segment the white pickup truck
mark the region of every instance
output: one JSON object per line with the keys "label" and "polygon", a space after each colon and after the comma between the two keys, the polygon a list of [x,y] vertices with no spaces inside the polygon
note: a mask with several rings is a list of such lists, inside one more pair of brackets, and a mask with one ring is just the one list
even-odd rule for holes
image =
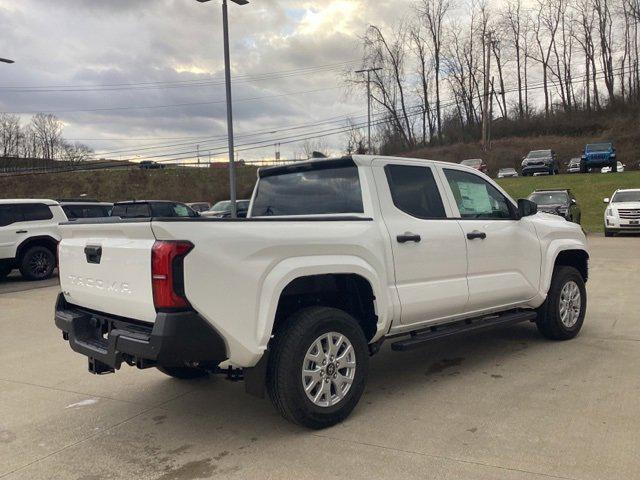
{"label": "white pickup truck", "polygon": [[224,372],[245,380],[247,392],[263,396],[265,389],[285,418],[310,428],[324,428],[345,419],[357,404],[365,388],[369,358],[388,339],[393,350],[408,350],[445,337],[525,321],[535,322],[544,337],[562,341],[576,336],[583,325],[587,302],[588,253],[582,228],[560,217],[537,212],[536,205],[526,200],[514,202],[501,188],[484,175],[468,167],[432,161],[356,155],[339,159],[319,160],[260,170],[247,219],[179,218],[77,221],[62,226],[59,263],[62,292],[56,306],[55,321],[73,350],[87,356],[91,373],[112,373],[124,363],[141,368],[155,367],[171,376],[184,379]]}

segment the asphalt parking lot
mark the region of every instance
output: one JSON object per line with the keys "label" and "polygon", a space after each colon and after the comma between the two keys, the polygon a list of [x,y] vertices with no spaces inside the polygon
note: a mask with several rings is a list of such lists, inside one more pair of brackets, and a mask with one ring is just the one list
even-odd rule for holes
{"label": "asphalt parking lot", "polygon": [[13,283],[0,284],[0,479],[68,479],[79,480],[138,479],[189,480],[211,478],[239,479],[398,478],[443,479],[640,479],[640,317],[638,238],[589,238],[592,255],[588,314],[582,334],[573,342],[555,343],[541,339],[533,325],[525,324],[467,338],[451,340],[411,353],[392,353],[387,346],[372,362],[368,388],[358,408],[344,424],[321,432],[305,431],[282,420],[268,402],[244,395],[243,385],[218,378],[188,382],[175,381],[154,370],[141,372],[130,368],[101,378],[86,373],[86,359],[71,352],[52,322],[52,310],[58,287],[41,285],[36,289],[15,288]]}

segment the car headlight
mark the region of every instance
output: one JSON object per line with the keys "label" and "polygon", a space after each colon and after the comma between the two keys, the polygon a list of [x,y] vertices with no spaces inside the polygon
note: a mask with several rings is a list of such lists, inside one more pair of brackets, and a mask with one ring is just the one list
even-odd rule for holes
{"label": "car headlight", "polygon": [[614,216],[614,212],[613,208],[608,208],[606,211],[606,216],[611,217],[613,217]]}

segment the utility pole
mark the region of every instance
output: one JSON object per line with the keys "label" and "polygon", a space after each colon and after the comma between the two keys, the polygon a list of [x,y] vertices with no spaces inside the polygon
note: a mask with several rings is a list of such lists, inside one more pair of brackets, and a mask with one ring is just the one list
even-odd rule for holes
{"label": "utility pole", "polygon": [[[483,46],[485,58],[484,87],[483,113],[482,132],[482,147],[485,152],[490,148],[488,144],[489,114],[489,107],[490,87],[489,83],[491,67],[491,55],[492,33],[490,30],[485,38],[483,38]],[[486,41],[488,36],[488,42]]]}
{"label": "utility pole", "polygon": [[[234,154],[235,150],[233,125],[231,73],[230,50],[228,12],[227,0],[223,0],[222,4],[223,22],[224,48],[225,74],[226,96],[228,136],[229,174],[230,186],[231,218],[237,218],[236,169]],[[240,6],[249,4],[249,0],[229,0]],[[211,0],[196,0],[201,3],[206,3]]]}
{"label": "utility pole", "polygon": [[489,103],[489,114],[488,118],[487,137],[487,142],[488,150],[491,150],[492,134],[492,129],[493,107],[493,101],[495,94],[494,82],[494,78],[492,75],[491,80],[491,93]]}
{"label": "utility pole", "polygon": [[201,145],[197,144],[197,159],[198,167],[200,167],[201,160],[200,157],[200,146]]}
{"label": "utility pole", "polygon": [[372,144],[371,135],[372,125],[372,121],[371,94],[371,73],[382,70],[382,68],[370,68],[366,69],[359,70],[355,72],[356,74],[363,73],[367,73],[367,95],[368,117],[368,152],[366,153],[372,154]]}

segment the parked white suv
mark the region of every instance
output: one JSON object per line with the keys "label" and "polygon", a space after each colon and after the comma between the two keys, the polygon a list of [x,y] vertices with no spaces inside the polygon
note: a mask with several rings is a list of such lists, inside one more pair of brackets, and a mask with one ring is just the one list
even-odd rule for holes
{"label": "parked white suv", "polygon": [[604,203],[608,205],[606,209],[604,218],[605,228],[605,237],[611,237],[617,233],[640,233],[640,189],[620,189],[615,192],[611,199],[605,198]]}
{"label": "parked white suv", "polygon": [[24,277],[30,280],[41,280],[51,277],[56,265],[56,250],[60,237],[58,223],[67,221],[65,214],[58,202],[51,200],[31,200],[17,199],[15,200],[0,200],[0,279],[4,279],[14,268],[18,268]]}
{"label": "parked white suv", "polygon": [[316,160],[261,170],[247,219],[184,218],[116,219],[71,222],[61,226],[60,273],[62,292],[56,305],[55,322],[73,350],[88,357],[91,373],[113,373],[124,363],[142,368],[155,367],[176,378],[192,378],[222,371],[244,379],[247,391],[261,396],[266,390],[283,417],[311,428],[324,428],[347,418],[365,390],[370,356],[388,339],[393,350],[411,350],[443,337],[527,321],[536,322],[542,335],[559,341],[576,337],[585,319],[588,254],[583,229],[558,216],[538,212],[535,204],[525,199],[515,203],[495,182],[471,167],[431,161],[356,155],[339,159]]}

